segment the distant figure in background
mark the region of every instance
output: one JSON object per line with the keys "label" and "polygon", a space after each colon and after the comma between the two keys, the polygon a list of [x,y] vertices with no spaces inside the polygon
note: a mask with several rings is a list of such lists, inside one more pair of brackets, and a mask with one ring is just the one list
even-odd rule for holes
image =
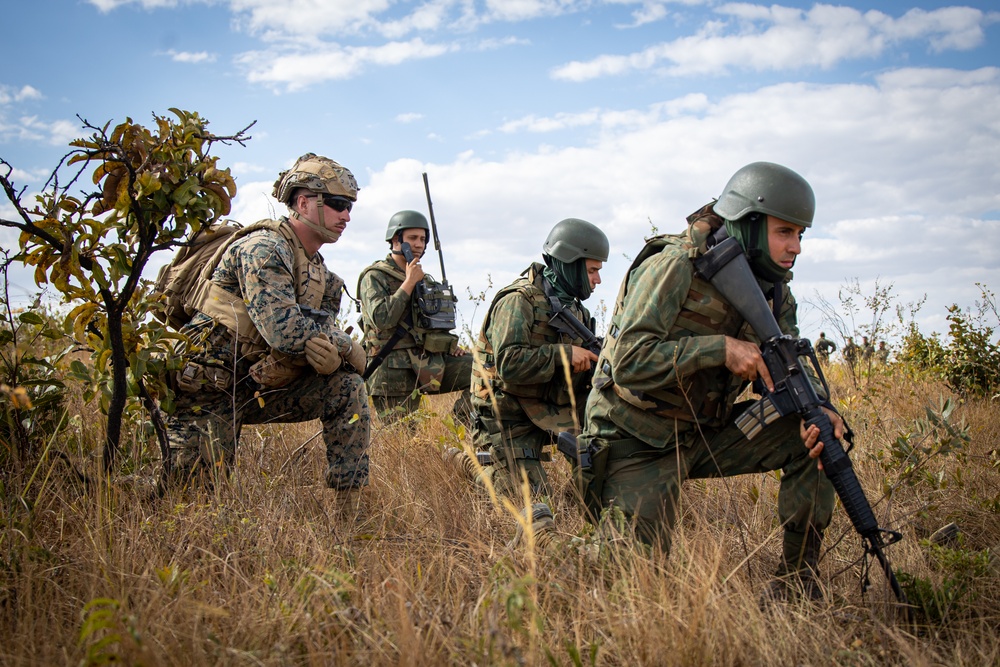
{"label": "distant figure in background", "polygon": [[826,337],[824,332],[820,332],[819,336],[814,346],[819,359],[822,364],[827,364],[831,353],[837,350],[836,344]]}
{"label": "distant figure in background", "polygon": [[876,362],[882,365],[888,364],[889,350],[886,346],[884,341],[879,341],[878,347],[875,353],[875,358]]}
{"label": "distant figure in background", "polygon": [[[365,268],[359,276],[358,293],[361,305],[364,342],[370,365],[378,356],[380,363],[366,382],[377,414],[391,422],[418,409],[421,394],[460,392],[452,411],[456,419],[466,423],[469,418],[469,389],[473,357],[458,345],[458,337],[449,329],[454,327],[454,303],[449,290],[447,295],[438,293],[440,284],[422,270],[421,261],[427,248],[429,229],[427,218],[415,210],[402,210],[390,217],[385,237],[390,247],[389,255]],[[429,318],[424,312],[425,308],[434,311]]]}
{"label": "distant figure in background", "polygon": [[874,346],[871,344],[866,336],[863,336],[861,346],[861,359],[863,362],[870,363],[874,352]]}
{"label": "distant figure in background", "polygon": [[857,364],[860,359],[861,350],[857,344],[854,341],[853,337],[848,337],[842,353],[844,359],[852,368]]}

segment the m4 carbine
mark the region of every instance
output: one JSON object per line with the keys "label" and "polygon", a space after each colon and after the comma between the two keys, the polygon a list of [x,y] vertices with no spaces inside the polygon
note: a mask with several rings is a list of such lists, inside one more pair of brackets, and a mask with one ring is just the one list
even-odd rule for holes
{"label": "m4 carbine", "polygon": [[564,307],[548,281],[543,279],[543,288],[552,310],[550,317],[549,324],[558,331],[571,337],[582,339],[582,346],[596,355],[600,354],[603,343],[602,339],[596,336],[593,330],[594,326],[594,321],[592,317],[590,328],[584,324],[570,311]]}
{"label": "m4 carbine", "polygon": [[[763,389],[761,399],[739,418],[737,423],[749,439],[776,418],[795,413],[799,414],[807,426],[816,425],[820,430],[819,440],[823,445],[820,461],[855,529],[861,535],[866,555],[873,555],[881,566],[898,601],[906,606],[907,600],[884,552],[884,547],[901,539],[901,533],[880,528],[867,498],[856,475],[850,458],[834,432],[833,426],[823,407],[833,407],[818,397],[802,361],[807,358],[829,396],[829,390],[811,343],[806,339],[797,339],[783,334],[759,287],[741,247],[734,238],[728,238],[716,245],[708,252],[694,261],[695,268],[702,277],[710,282],[750,325],[761,341],[761,353],[773,381],[774,392]],[[869,583],[866,573],[862,584],[865,591]]]}

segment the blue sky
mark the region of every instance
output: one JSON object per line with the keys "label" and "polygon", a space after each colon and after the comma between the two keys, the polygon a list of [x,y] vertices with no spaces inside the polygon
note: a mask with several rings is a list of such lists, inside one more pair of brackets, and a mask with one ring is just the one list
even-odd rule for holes
{"label": "blue sky", "polygon": [[[946,305],[971,306],[980,294],[975,282],[1000,290],[1000,13],[985,2],[791,3],[769,4],[642,0],[439,0],[406,2],[387,0],[45,0],[8,4],[0,49],[6,66],[0,77],[0,156],[14,166],[13,180],[35,193],[81,129],[77,114],[97,124],[129,118],[146,123],[172,106],[200,112],[218,134],[231,134],[256,120],[248,147],[218,147],[240,186],[232,217],[248,223],[281,210],[269,196],[275,175],[307,150],[327,155],[353,170],[362,188],[349,228],[338,243],[323,250],[328,264],[353,288],[361,268],[385,254],[384,229],[393,211],[426,208],[420,172],[428,171],[449,281],[457,287],[464,323],[475,329],[484,311],[467,295],[492,294],[536,258],[548,229],[563,217],[581,217],[607,230],[613,253],[589,306],[610,308],[629,260],[652,231],[681,231],[684,216],[718,195],[734,170],[757,159],[780,162],[803,174],[817,191],[817,221],[806,236],[792,286],[802,306],[803,334],[814,338],[823,324],[815,301],[837,301],[837,288],[856,277],[866,291],[877,281],[892,283],[902,304],[928,297],[918,319],[924,331],[947,331]],[[13,275],[14,298],[37,292],[27,273]],[[0,229],[2,246],[14,247],[16,236]],[[424,266],[441,275],[436,256]],[[0,202],[0,217],[11,217],[11,207]]]}

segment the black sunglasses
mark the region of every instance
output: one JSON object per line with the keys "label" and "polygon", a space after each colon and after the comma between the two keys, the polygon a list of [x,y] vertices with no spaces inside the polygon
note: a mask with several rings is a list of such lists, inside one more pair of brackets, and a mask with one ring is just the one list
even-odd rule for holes
{"label": "black sunglasses", "polygon": [[354,203],[345,198],[337,196],[311,195],[307,195],[307,197],[312,198],[321,197],[323,203],[338,212],[351,211]]}

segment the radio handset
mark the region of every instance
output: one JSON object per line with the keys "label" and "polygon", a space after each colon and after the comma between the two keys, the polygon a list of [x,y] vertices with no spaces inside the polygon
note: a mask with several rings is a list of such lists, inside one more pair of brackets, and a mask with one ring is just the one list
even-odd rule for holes
{"label": "radio handset", "polygon": [[414,256],[412,252],[410,244],[408,242],[402,241],[400,244],[400,248],[401,252],[409,265],[414,259]]}

